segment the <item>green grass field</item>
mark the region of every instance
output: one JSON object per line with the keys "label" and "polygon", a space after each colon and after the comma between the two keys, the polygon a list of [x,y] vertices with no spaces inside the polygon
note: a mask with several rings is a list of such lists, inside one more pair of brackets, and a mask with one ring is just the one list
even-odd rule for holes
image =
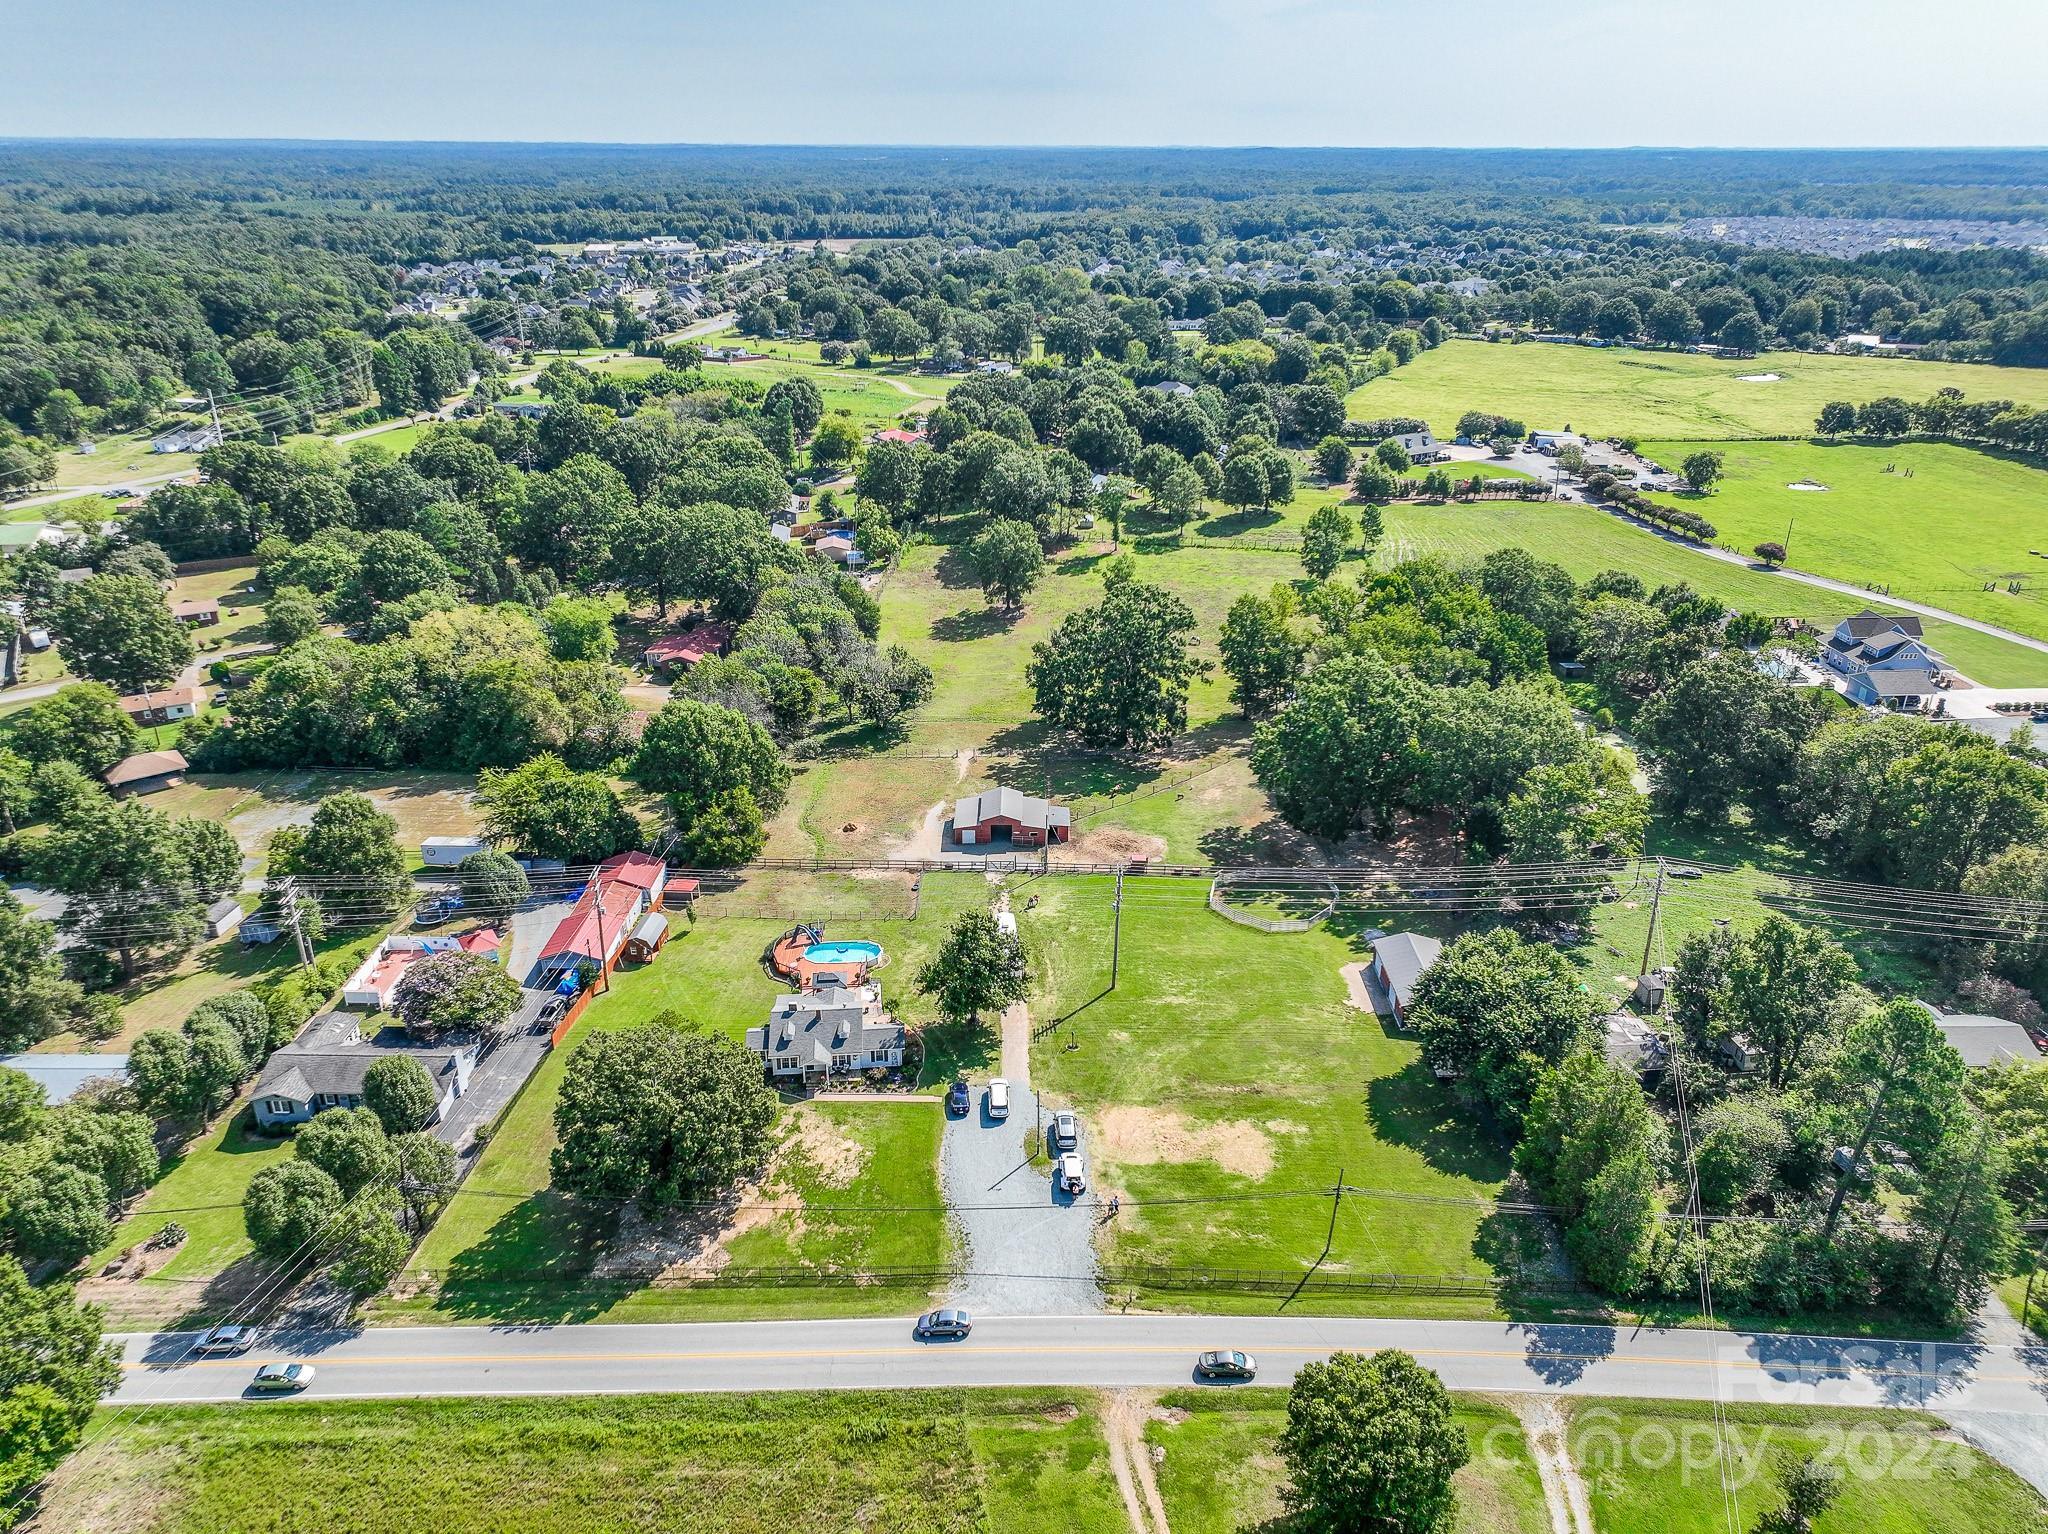
{"label": "green grass field", "polygon": [[[2042,1528],[2043,1500],[2013,1473],[1952,1435],[1940,1419],[1915,1413],[1731,1405],[1723,1408],[1736,1528],[1751,1528],[1760,1514],[1778,1505],[1777,1470],[1804,1453],[1821,1453],[1844,1472],[1839,1499],[1813,1526],[1817,1534],[2018,1534]],[[1576,1400],[1570,1402],[1569,1444],[1587,1487],[1595,1524],[1602,1534],[1713,1534],[1727,1527],[1713,1411],[1707,1403]]]}
{"label": "green grass field", "polygon": [[[1338,1180],[1383,1193],[1480,1200],[1495,1194],[1508,1173],[1508,1157],[1452,1101],[1422,1064],[1418,1044],[1349,1006],[1340,967],[1366,958],[1367,945],[1341,920],[1305,933],[1269,934],[1231,923],[1207,909],[1206,886],[1194,881],[1126,881],[1117,989],[1108,989],[1112,885],[1103,879],[1070,878],[1033,885],[1040,904],[1019,919],[1034,966],[1033,1023],[1066,1019],[1034,1044],[1034,1082],[1052,1102],[1075,1105],[1084,1117],[1098,1190],[1125,1198],[1124,1214],[1105,1230],[1110,1261],[1300,1271],[1315,1259],[1330,1228],[1329,1188]],[[1358,1197],[1344,1202],[1323,1272],[1490,1276],[1479,1209]],[[1258,1310],[1277,1301],[1203,1295],[1198,1303]],[[1342,1305],[1317,1295],[1318,1310]]]}
{"label": "green grass field", "polygon": [[[1411,416],[1423,419],[1441,436],[1450,436],[1464,411],[1475,409],[1522,418],[1531,429],[1571,429],[1599,436],[1630,434],[1643,438],[1728,438],[1810,432],[1822,404],[1839,398],[1858,403],[1890,394],[1917,401],[1952,385],[1973,399],[2000,398],[2048,406],[2048,371],[1777,351],[1742,360],[1683,353],[1454,340],[1351,392],[1346,411],[1353,420]],[[1743,381],[1766,373],[1779,375],[1772,383]]]}
{"label": "green grass field", "polygon": [[[1281,1389],[1177,1390],[1161,1398],[1162,1413],[1146,1423],[1145,1441],[1160,1457],[1155,1474],[1173,1534],[1239,1534],[1285,1528],[1281,1492],[1288,1474],[1277,1447],[1286,1423],[1286,1391]],[[1473,1446],[1474,1459],[1456,1475],[1458,1503],[1451,1529],[1457,1534],[1546,1534],[1550,1527],[1541,1482],[1517,1418],[1502,1406],[1481,1398],[1459,1397],[1455,1419]]]}
{"label": "green grass field", "polygon": [[1097,1399],[1090,1391],[1021,1390],[362,1402],[275,1402],[260,1408],[164,1408],[122,1421],[104,1449],[89,1449],[67,1465],[45,1501],[38,1526],[52,1530],[125,1530],[132,1534],[323,1534],[342,1528],[353,1534],[554,1534],[561,1530],[703,1531],[707,1534],[836,1534],[855,1529],[902,1534],[967,1534],[1034,1527],[1069,1534],[1122,1534],[1130,1527],[1111,1477]]}
{"label": "green grass field", "polygon": [[[1718,442],[1707,445],[1724,454],[1726,478],[1707,496],[1665,497],[1707,516],[1718,527],[1720,544],[1747,554],[1761,541],[1787,541],[1793,566],[1840,580],[1886,586],[1891,593],[2048,639],[2048,472],[1974,449],[1943,443],[1856,444],[1815,442]],[[1647,455],[1671,468],[1699,444],[1645,443]],[[1823,483],[1825,491],[1789,489],[1797,483]]]}

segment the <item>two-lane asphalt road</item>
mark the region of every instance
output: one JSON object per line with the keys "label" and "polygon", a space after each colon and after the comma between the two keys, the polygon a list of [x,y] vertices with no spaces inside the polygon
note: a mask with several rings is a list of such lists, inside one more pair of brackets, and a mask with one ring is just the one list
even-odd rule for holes
{"label": "two-lane asphalt road", "polygon": [[1901,1406],[2048,1416],[2048,1348],[1878,1342],[1809,1336],[1442,1321],[1101,1315],[988,1318],[962,1343],[916,1343],[904,1319],[699,1324],[385,1328],[269,1335],[241,1357],[199,1360],[190,1355],[191,1332],[122,1337],[125,1361],[119,1403],[240,1400],[258,1362],[299,1360],[317,1368],[311,1396],[340,1398],[507,1394],[564,1394],[986,1386],[1169,1387],[1188,1384],[1196,1352],[1226,1345],[1256,1354],[1264,1383],[1286,1384],[1302,1364],[1340,1350],[1407,1349],[1457,1389],[1846,1406]]}

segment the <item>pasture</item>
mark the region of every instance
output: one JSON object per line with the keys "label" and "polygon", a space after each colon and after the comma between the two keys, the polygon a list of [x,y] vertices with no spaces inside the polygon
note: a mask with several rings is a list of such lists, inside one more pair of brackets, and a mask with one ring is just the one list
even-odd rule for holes
{"label": "pasture", "polygon": [[[1424,419],[1439,436],[1450,437],[1464,411],[1476,409],[1522,418],[1531,429],[1571,429],[1601,437],[1624,433],[1648,439],[1722,439],[1810,432],[1821,405],[1832,400],[1864,401],[1886,395],[1922,400],[1943,387],[1957,387],[1972,399],[2001,398],[2048,406],[2048,370],[1785,352],[1738,359],[1666,351],[1453,340],[1349,394],[1346,411],[1353,420],[1408,416]],[[1774,373],[1774,381],[1745,381]]]}
{"label": "pasture", "polygon": [[[1746,554],[1760,541],[1787,542],[1792,566],[1840,580],[1887,587],[1892,594],[1931,604],[2037,637],[2048,638],[2048,471],[1956,444],[1930,442],[1875,444],[1811,440],[1784,442],[1722,441],[1703,445],[1724,454],[1724,479],[1706,496],[1664,497],[1704,514],[1717,526],[1720,544]],[[1703,444],[1651,441],[1643,451],[1669,468]],[[1794,484],[1824,484],[1825,490],[1791,489]]]}

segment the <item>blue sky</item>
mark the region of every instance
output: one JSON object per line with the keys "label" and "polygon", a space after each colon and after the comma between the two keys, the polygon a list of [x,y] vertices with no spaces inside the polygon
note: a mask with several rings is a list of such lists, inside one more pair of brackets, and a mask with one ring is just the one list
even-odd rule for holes
{"label": "blue sky", "polygon": [[892,4],[774,0],[492,0],[200,0],[13,0],[0,27],[0,136],[263,137],[792,143],[1487,145],[2048,145],[2048,0],[1519,0],[911,0]]}

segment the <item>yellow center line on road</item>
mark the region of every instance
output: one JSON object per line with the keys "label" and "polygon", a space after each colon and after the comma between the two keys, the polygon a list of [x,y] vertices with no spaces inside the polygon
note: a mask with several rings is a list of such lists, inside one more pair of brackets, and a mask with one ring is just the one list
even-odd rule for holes
{"label": "yellow center line on road", "polygon": [[[803,1349],[690,1352],[549,1353],[367,1356],[304,1359],[322,1369],[338,1367],[421,1367],[512,1364],[689,1363],[788,1360],[823,1362],[891,1358],[987,1358],[1017,1356],[1125,1356],[1184,1355],[1192,1351],[1183,1345],[1124,1345],[1006,1346],[986,1353],[904,1346],[820,1351]],[[1621,1357],[1553,1351],[1438,1349],[1414,1348],[1411,1356],[1426,1358],[1743,1369],[1754,1372],[1837,1373],[1833,1364],[1674,1356]],[[247,1368],[241,1359],[198,1359],[172,1364],[123,1360],[123,1370],[154,1371],[172,1368]],[[1854,1369],[1852,1377],[1923,1378],[1941,1382],[1945,1376],[1925,1370],[1874,1368]],[[1258,1349],[1267,1356],[1320,1358],[1332,1350],[1323,1347],[1269,1346]],[[2033,1377],[2025,1374],[1973,1374],[1967,1382],[2030,1382]]]}

